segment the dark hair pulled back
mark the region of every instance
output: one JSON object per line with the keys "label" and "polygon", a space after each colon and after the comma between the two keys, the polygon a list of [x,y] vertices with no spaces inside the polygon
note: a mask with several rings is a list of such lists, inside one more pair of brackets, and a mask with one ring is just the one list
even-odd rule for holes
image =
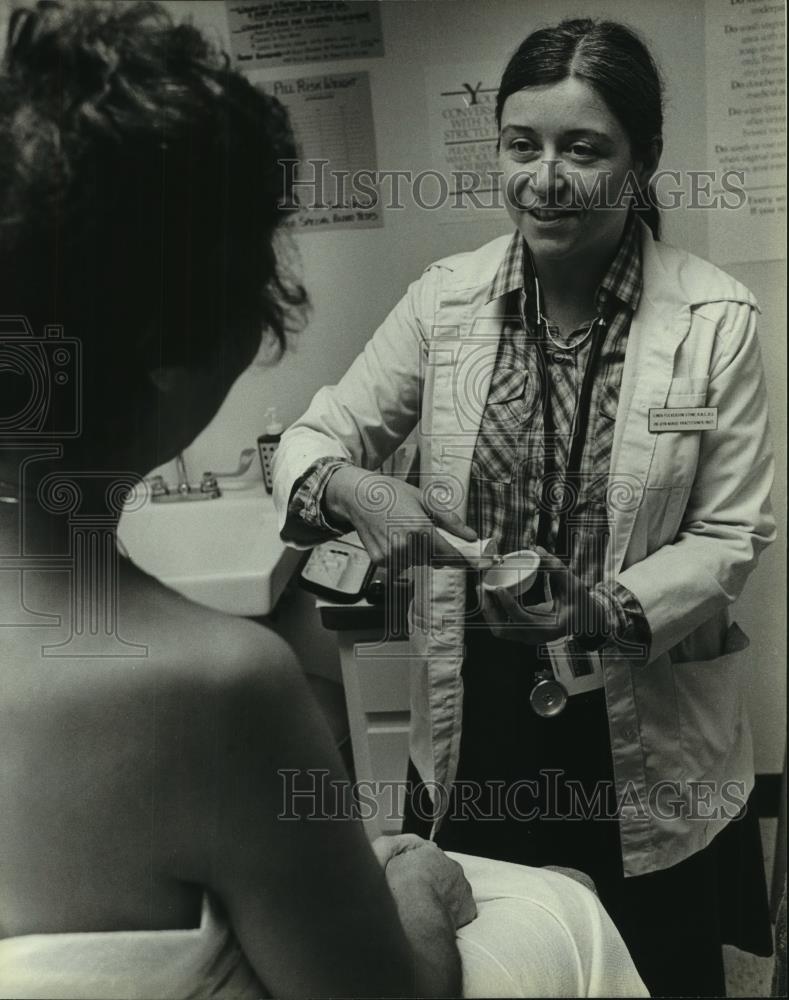
{"label": "dark hair pulled back", "polygon": [[[646,159],[654,142],[663,138],[663,87],[659,71],[646,45],[632,29],[620,23],[583,18],[565,20],[555,26],[538,29],[527,37],[512,56],[503,73],[496,101],[496,119],[500,128],[503,105],[509,96],[528,87],[555,84],[572,77],[586,81],[599,95],[622,126],[629,139],[635,159]],[[640,204],[634,207],[658,239],[660,229],[660,217],[650,191],[644,191]]]}

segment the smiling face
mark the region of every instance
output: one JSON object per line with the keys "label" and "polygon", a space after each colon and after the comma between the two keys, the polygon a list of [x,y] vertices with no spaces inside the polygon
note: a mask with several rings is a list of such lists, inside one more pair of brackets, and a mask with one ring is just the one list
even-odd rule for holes
{"label": "smiling face", "polygon": [[525,88],[510,95],[502,106],[499,163],[503,172],[508,212],[537,260],[597,258],[613,252],[624,230],[629,201],[617,198],[621,190],[644,184],[650,175],[643,164],[634,161],[630,142],[624,129],[592,87],[583,80],[571,77],[557,84]]}

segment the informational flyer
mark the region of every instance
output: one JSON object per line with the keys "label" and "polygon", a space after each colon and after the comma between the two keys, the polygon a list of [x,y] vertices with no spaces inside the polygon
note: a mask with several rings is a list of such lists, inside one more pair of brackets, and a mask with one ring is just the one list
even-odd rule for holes
{"label": "informational flyer", "polygon": [[380,16],[380,4],[375,0],[354,0],[348,3],[337,0],[226,0],[232,50],[238,63],[266,67],[383,56],[384,50]]}
{"label": "informational flyer", "polygon": [[298,147],[298,163],[294,165],[296,184],[296,199],[302,207],[288,223],[299,231],[347,228],[375,228],[383,226],[383,214],[376,182],[377,168],[376,146],[368,72],[360,71],[353,73],[326,73],[303,77],[292,77],[266,81],[266,89],[283,103],[289,112]]}
{"label": "informational flyer", "polygon": [[478,211],[494,211],[503,207],[498,181],[497,145],[497,129],[495,117],[495,103],[501,67],[492,63],[436,65],[426,70],[428,122],[433,167],[445,184],[445,202],[452,211],[442,214],[444,222],[451,216],[461,221],[478,220]]}
{"label": "informational flyer", "polygon": [[[718,263],[782,259],[786,256],[786,182],[787,168],[785,58],[785,6],[781,0],[706,0],[706,55],[709,171],[716,171],[714,189],[728,191],[725,199],[730,207],[719,204],[709,210],[710,256]],[[745,193],[742,197],[736,195],[738,187]]]}

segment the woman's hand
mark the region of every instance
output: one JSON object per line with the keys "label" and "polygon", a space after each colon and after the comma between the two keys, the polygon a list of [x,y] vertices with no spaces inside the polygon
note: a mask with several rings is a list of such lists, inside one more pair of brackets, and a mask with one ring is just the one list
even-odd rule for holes
{"label": "woman's hand", "polygon": [[541,555],[540,571],[548,573],[552,605],[533,608],[523,608],[515,598],[503,589],[482,592],[483,612],[493,636],[532,645],[549,642],[570,635],[603,635],[605,625],[602,610],[585,585],[559,559],[538,546],[535,550]]}
{"label": "woman's hand", "polygon": [[[477,913],[470,885],[466,879],[461,865],[448,857],[434,842],[425,840],[415,835],[406,834],[398,837],[379,838],[373,845],[376,854],[384,865],[387,880],[399,906],[408,904],[410,899],[415,902],[417,895],[424,901],[424,889],[431,889],[437,904],[447,911],[456,929],[472,921]],[[383,845],[381,841],[394,841]]]}
{"label": "woman's hand", "polygon": [[352,524],[374,564],[388,566],[395,575],[414,565],[428,563],[435,565],[458,565],[459,553],[433,530],[436,525],[463,539],[477,541],[477,534],[453,512],[429,509],[422,492],[414,486],[396,478],[372,473],[348,464],[334,471],[325,487],[324,502],[330,515]]}

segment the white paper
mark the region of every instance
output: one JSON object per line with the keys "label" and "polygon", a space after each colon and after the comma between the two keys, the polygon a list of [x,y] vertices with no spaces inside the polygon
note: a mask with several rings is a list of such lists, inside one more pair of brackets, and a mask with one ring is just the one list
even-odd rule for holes
{"label": "white paper", "polygon": [[593,651],[582,651],[573,647],[567,637],[546,644],[552,670],[557,681],[562,684],[569,696],[580,694],[602,688],[604,684],[600,655]]}
{"label": "white paper", "polygon": [[724,171],[743,171],[747,203],[738,208],[708,207],[710,256],[717,263],[780,259],[786,257],[786,182],[785,11],[781,0],[706,0],[706,25],[705,32],[708,120],[708,167],[718,175],[712,188],[719,189]]}
{"label": "white paper", "polygon": [[447,210],[438,214],[441,221],[478,221],[480,212],[505,214],[498,182],[497,127],[495,117],[495,103],[502,67],[497,63],[471,63],[433,66],[426,73],[426,98],[433,169],[444,179]]}
{"label": "white paper", "polygon": [[311,230],[377,228],[383,226],[383,214],[377,189],[369,182],[367,192],[359,181],[359,177],[370,177],[377,172],[376,142],[373,122],[369,75],[365,70],[351,73],[331,73],[267,80],[263,84],[266,90],[281,101],[288,110],[297,142],[299,163],[297,197],[303,207],[287,224],[301,232]]}
{"label": "white paper", "polygon": [[384,52],[380,16],[380,5],[374,0],[356,0],[349,2],[318,0],[227,0],[226,5],[232,50],[237,62],[243,68],[287,66],[306,63],[382,56]]}
{"label": "white paper", "polygon": [[491,537],[469,541],[461,538],[439,527],[435,527],[436,532],[462,556],[471,567],[483,569],[493,564],[493,549],[489,550],[493,541]]}

